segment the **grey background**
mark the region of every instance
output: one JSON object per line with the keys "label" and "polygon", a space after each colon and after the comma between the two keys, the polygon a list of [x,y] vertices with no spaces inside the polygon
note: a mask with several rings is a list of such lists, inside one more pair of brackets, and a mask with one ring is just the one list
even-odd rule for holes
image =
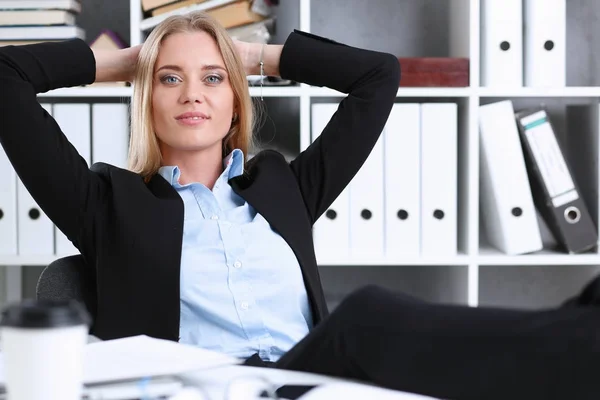
{"label": "grey background", "polygon": [[[449,16],[452,0],[336,0],[316,1],[311,4],[311,32],[351,45],[389,52],[399,56],[449,56]],[[375,283],[433,301],[460,303],[466,303],[467,279],[467,266],[390,266],[322,267],[321,272],[327,298],[331,306],[335,306],[348,292],[367,283]],[[573,266],[489,266],[480,268],[480,296],[482,304],[521,307],[526,308],[552,306],[570,296],[597,272],[597,267]],[[571,86],[599,86],[598,60],[600,37],[600,6],[595,0],[569,0],[567,14],[567,83]],[[273,147],[292,154],[299,152],[299,100],[294,98],[277,99],[265,98],[264,105],[267,113],[258,136],[264,147]],[[129,3],[122,0],[82,0],[83,12],[78,18],[79,24],[85,28],[90,42],[103,28],[113,29],[129,42]],[[565,106],[574,102],[585,102],[591,99],[517,99],[517,106],[528,106],[543,101],[548,104],[562,142],[576,143],[579,135],[590,135],[574,128],[566,129]],[[299,2],[281,0],[281,4],[276,10],[278,21],[273,43],[283,43],[290,31],[299,28]],[[33,297],[36,282],[42,267],[24,267],[23,272],[23,292],[25,297]],[[581,159],[574,151],[569,157],[579,161],[576,177],[582,180],[599,154],[594,153]],[[585,200],[594,201],[596,193],[588,189]],[[552,243],[552,238],[546,232],[545,240]],[[499,99],[481,99],[483,103]],[[597,210],[593,211],[597,222]]]}

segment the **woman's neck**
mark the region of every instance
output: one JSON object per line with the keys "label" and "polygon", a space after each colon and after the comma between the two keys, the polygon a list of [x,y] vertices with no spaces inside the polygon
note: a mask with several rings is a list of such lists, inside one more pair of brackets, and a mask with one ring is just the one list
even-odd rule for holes
{"label": "woman's neck", "polygon": [[183,185],[195,182],[201,183],[211,190],[219,176],[223,172],[222,151],[220,146],[198,151],[181,151],[168,148],[162,148],[163,165],[168,165],[177,166],[180,171],[179,183]]}

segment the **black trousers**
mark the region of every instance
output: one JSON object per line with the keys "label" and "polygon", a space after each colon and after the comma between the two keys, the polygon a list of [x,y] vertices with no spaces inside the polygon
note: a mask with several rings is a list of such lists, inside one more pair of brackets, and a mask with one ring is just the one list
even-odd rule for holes
{"label": "black trousers", "polygon": [[[446,399],[512,399],[600,399],[600,307],[575,305],[537,311],[461,306],[429,303],[376,286],[367,286],[351,294],[323,321],[276,363],[273,367],[356,379],[386,387]],[[258,365],[250,359],[248,365]]]}

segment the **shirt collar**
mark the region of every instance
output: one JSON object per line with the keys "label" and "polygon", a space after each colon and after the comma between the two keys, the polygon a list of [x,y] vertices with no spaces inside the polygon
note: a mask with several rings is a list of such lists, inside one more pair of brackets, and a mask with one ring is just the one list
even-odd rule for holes
{"label": "shirt collar", "polygon": [[[227,155],[223,160],[223,166],[224,170],[220,177],[227,177],[227,181],[242,174],[244,170],[244,153],[239,149],[235,149]],[[158,172],[171,186],[178,184],[181,172],[178,166],[161,166]]]}

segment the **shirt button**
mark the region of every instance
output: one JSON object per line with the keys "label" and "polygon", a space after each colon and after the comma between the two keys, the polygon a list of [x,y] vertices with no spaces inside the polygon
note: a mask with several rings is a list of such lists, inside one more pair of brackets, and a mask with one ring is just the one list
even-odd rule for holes
{"label": "shirt button", "polygon": [[234,267],[239,269],[240,267],[241,269],[242,263],[240,261],[236,261],[234,264]]}
{"label": "shirt button", "polygon": [[241,302],[241,307],[243,310],[247,310],[249,308],[249,304],[248,303],[244,301],[245,302]]}
{"label": "shirt button", "polygon": [[211,218],[213,220],[218,220],[219,216],[218,218],[218,215],[212,215]]}

